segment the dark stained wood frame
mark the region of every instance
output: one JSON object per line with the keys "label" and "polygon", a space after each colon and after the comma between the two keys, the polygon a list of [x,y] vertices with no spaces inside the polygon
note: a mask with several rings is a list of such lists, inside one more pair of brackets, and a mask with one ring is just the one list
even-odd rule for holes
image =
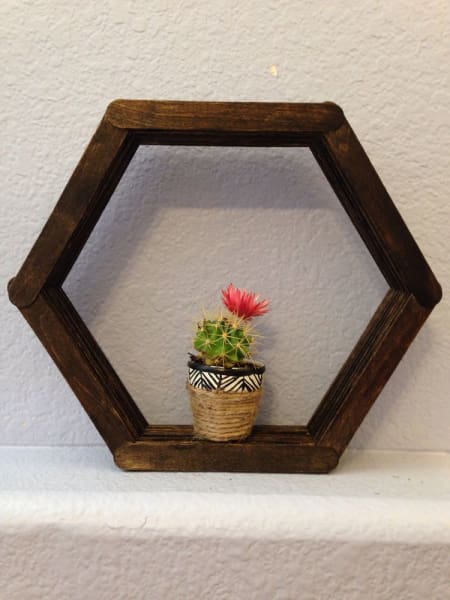
{"label": "dark stained wood frame", "polygon": [[[305,104],[194,102],[118,100],[112,102],[49,218],[18,274],[9,284],[10,299],[20,310],[68,382],[113,454],[117,465],[128,470],[301,472],[324,473],[334,468],[347,445],[434,306],[441,299],[441,288],[340,108],[332,103]],[[160,426],[148,424],[88,329],[62,289],[63,282],[76,260],[136,150],[140,144],[223,146],[304,146],[309,147],[389,285],[390,289],[318,407],[307,426],[257,426],[250,438],[241,442],[217,443],[193,439],[191,426]]]}

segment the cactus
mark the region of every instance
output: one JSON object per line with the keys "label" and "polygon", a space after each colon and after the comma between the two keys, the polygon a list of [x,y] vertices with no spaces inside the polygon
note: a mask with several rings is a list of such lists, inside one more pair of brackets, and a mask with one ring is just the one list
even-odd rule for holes
{"label": "cactus", "polygon": [[269,300],[259,300],[259,296],[245,289],[240,289],[230,284],[226,289],[222,290],[222,297],[224,305],[229,312],[221,313],[213,318],[204,317],[197,325],[193,346],[199,353],[198,357],[191,355],[192,359],[197,359],[208,365],[222,366],[229,368],[243,363],[252,356],[251,349],[256,335],[251,323],[252,318],[265,314],[268,310]]}
{"label": "cactus", "polygon": [[194,348],[199,352],[204,363],[210,365],[218,365],[226,367],[230,367],[247,359],[251,356],[250,347],[253,341],[250,331],[250,326],[241,319],[221,315],[216,319],[208,319],[204,318],[198,325],[196,335],[194,341]]}

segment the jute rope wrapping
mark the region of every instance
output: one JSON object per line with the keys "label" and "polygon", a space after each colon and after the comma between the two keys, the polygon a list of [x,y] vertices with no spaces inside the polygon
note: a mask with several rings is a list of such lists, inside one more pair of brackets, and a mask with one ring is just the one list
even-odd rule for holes
{"label": "jute rope wrapping", "polygon": [[262,393],[262,389],[253,392],[231,393],[218,390],[203,390],[187,384],[190,397],[193,416],[195,437],[215,441],[227,441],[243,439],[249,435],[258,411]]}

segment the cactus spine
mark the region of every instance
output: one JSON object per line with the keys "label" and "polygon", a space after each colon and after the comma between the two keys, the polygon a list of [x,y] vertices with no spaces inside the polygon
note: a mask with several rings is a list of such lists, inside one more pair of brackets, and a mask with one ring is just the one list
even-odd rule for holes
{"label": "cactus spine", "polygon": [[245,321],[234,316],[229,317],[221,315],[218,319],[210,319],[204,318],[197,326],[196,335],[194,341],[194,347],[199,352],[204,364],[231,367],[251,357],[250,347],[253,341],[252,335],[250,333],[250,325]]}

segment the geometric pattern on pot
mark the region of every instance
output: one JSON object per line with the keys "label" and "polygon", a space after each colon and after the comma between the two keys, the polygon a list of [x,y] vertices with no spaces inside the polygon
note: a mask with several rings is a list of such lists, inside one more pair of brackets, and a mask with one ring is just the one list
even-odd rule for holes
{"label": "geometric pattern on pot", "polygon": [[[183,102],[178,101],[118,100],[111,103],[43,229],[18,273],[8,286],[10,299],[17,306],[56,364],[122,468],[132,470],[301,472],[328,472],[336,466],[341,455],[442,294],[441,288],[340,107],[332,103]],[[387,282],[389,290],[306,426],[257,426],[245,441],[218,444],[193,438],[191,425],[154,425],[148,423],[62,288],[64,282],[139,145],[167,145],[293,147],[309,147],[340,202]],[[180,390],[180,402],[185,401],[184,390]],[[293,392],[292,403],[300,401]]]}
{"label": "geometric pattern on pot", "polygon": [[234,393],[254,392],[262,387],[263,375],[257,373],[246,375],[236,375],[210,372],[190,367],[188,377],[189,384],[198,389],[213,391],[219,391]]}

